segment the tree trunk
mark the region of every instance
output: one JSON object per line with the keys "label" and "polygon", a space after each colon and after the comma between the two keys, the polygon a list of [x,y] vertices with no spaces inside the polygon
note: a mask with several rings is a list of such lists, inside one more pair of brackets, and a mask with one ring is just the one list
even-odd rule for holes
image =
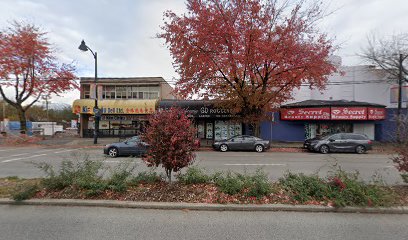
{"label": "tree trunk", "polygon": [[22,134],[26,134],[27,132],[27,125],[26,114],[25,114],[26,112],[21,108],[17,108],[19,118],[20,122],[20,133]]}
{"label": "tree trunk", "polygon": [[170,169],[165,169],[167,177],[169,181],[170,184],[171,182],[171,178],[172,170]]}

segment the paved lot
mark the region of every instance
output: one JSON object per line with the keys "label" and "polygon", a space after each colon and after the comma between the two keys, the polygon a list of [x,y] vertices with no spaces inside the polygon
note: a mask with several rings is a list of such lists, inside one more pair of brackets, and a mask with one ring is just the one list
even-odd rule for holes
{"label": "paved lot", "polygon": [[[317,173],[324,176],[338,166],[347,171],[359,171],[362,177],[368,181],[375,174],[380,174],[386,182],[392,184],[401,183],[402,181],[394,167],[389,155],[369,153],[360,155],[356,154],[329,154],[325,155],[316,153],[293,153],[271,152],[258,153],[250,152],[227,152],[225,153],[210,151],[197,152],[197,157],[196,164],[205,168],[211,171],[225,171],[252,172],[259,168],[261,168],[268,173],[270,178],[275,180],[282,176],[287,171],[298,172],[302,172],[306,174]],[[43,173],[32,164],[35,163],[46,162],[58,166],[65,159],[77,159],[82,160],[86,156],[92,159],[104,160],[108,166],[112,167],[122,162],[131,161],[138,164],[137,171],[148,170],[140,158],[125,157],[115,158],[108,158],[104,156],[101,149],[74,149],[66,148],[4,147],[0,147],[0,177],[12,176],[16,176],[28,178],[43,176]]]}
{"label": "paved lot", "polygon": [[118,209],[111,208],[79,207],[25,206],[14,206],[2,205],[0,209],[0,239],[29,239],[34,240],[39,239],[99,239],[141,239],[145,240],[154,239],[232,239],[236,240],[245,239],[279,239],[283,240],[308,239],[318,240],[323,239],[358,239],[377,240],[390,239],[397,240],[408,239],[408,231],[406,227],[408,215],[364,214],[318,213],[278,212],[219,212],[164,210]]}

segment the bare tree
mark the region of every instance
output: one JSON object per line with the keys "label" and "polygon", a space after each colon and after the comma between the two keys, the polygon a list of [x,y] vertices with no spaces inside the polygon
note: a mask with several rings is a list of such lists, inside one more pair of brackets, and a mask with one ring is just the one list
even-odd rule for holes
{"label": "bare tree", "polygon": [[367,47],[363,49],[361,57],[369,62],[382,69],[389,74],[391,83],[398,83],[398,106],[396,120],[397,118],[397,141],[400,142],[403,134],[401,134],[402,126],[405,126],[406,117],[401,116],[402,100],[402,87],[404,83],[408,83],[408,60],[404,61],[408,58],[408,34],[395,34],[388,38],[384,38],[378,39],[375,34],[372,34],[367,37],[368,43]]}
{"label": "bare tree", "polygon": [[364,59],[387,72],[390,76],[391,81],[399,84],[398,115],[399,117],[401,108],[402,96],[401,89],[404,82],[408,83],[408,61],[404,61],[408,56],[408,34],[399,34],[393,35],[389,38],[378,39],[375,34],[372,34],[367,37],[368,45],[366,48],[363,48],[363,53],[359,55]]}

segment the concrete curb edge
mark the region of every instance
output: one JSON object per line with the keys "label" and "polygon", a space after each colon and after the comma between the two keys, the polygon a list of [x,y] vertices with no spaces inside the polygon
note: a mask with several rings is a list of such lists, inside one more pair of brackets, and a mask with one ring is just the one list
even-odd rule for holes
{"label": "concrete curb edge", "polygon": [[306,205],[265,204],[263,205],[248,204],[244,205],[232,204],[214,204],[192,203],[151,202],[140,202],[126,201],[104,200],[92,200],[70,199],[32,199],[19,202],[10,199],[0,198],[0,205],[26,205],[49,206],[60,206],[93,207],[127,208],[144,209],[171,210],[184,210],[207,211],[280,211],[303,212],[326,212],[349,213],[362,213],[385,214],[408,214],[408,207],[375,208],[348,207],[342,208],[337,208],[324,206]]}

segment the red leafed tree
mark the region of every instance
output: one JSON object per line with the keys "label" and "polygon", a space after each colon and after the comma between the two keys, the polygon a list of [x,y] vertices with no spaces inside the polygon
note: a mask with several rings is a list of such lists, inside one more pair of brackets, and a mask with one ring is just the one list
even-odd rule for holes
{"label": "red leafed tree", "polygon": [[181,169],[191,164],[195,159],[195,155],[194,151],[197,147],[197,140],[195,136],[196,132],[189,118],[184,110],[177,108],[169,108],[171,109],[158,111],[149,117],[149,123],[142,137],[143,141],[150,145],[147,153],[143,160],[147,163],[149,167],[153,166],[157,167],[161,165],[165,170],[167,176],[170,182],[172,172],[177,172]]}
{"label": "red leafed tree", "polygon": [[[0,93],[5,101],[17,110],[19,116],[22,132],[26,132],[26,111],[38,101],[42,97],[49,97],[52,93],[57,95],[77,87],[74,72],[74,67],[69,64],[59,64],[55,56],[55,50],[53,50],[45,36],[45,33],[40,31],[36,26],[29,24],[14,22],[7,28],[0,32]],[[10,95],[6,94],[6,89],[14,90],[14,94]]]}
{"label": "red leafed tree", "polygon": [[290,5],[288,1],[268,0],[187,0],[187,13],[179,16],[170,11],[164,12],[165,20],[162,30],[158,37],[165,39],[174,61],[174,65],[180,77],[176,85],[176,91],[183,97],[207,96],[216,100],[222,100],[222,105],[241,115],[246,122],[257,122],[269,111],[291,98],[292,90],[306,84],[322,90],[327,80],[327,76],[336,71],[336,67],[328,59],[334,49],[331,40],[317,30],[316,24],[323,16],[321,3],[316,2],[306,6],[305,1],[298,1]]}

